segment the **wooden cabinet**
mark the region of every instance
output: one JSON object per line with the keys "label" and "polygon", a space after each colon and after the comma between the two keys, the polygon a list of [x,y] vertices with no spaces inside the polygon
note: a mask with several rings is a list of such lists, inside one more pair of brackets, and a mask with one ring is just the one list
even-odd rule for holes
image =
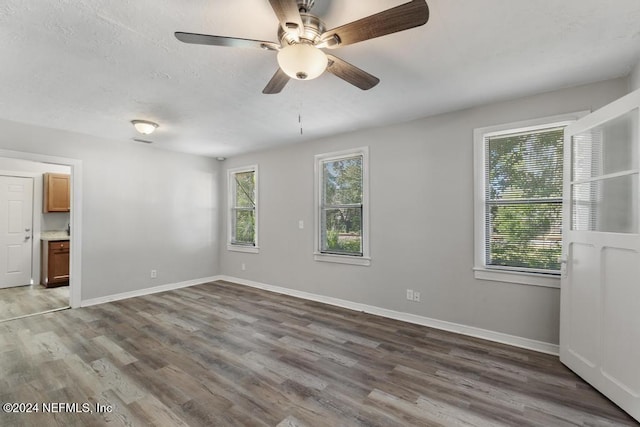
{"label": "wooden cabinet", "polygon": [[70,212],[70,175],[66,174],[50,173],[44,173],[44,186],[43,190],[44,194],[44,199],[43,208],[44,212]]}
{"label": "wooden cabinet", "polygon": [[69,280],[69,265],[70,243],[68,240],[63,241],[43,241],[42,248],[42,262],[41,283],[46,287],[54,287],[68,284]]}

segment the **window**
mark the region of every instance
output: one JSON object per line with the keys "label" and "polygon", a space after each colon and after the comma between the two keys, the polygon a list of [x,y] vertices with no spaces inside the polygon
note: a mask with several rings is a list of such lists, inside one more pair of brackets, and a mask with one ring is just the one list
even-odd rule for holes
{"label": "window", "polygon": [[477,129],[475,133],[476,191],[476,278],[537,285],[558,286],[562,253],[563,177],[563,161],[564,127],[579,116],[572,115],[563,119],[559,117],[538,120],[533,123],[511,127],[505,126]]}
{"label": "window", "polygon": [[324,261],[362,265],[370,265],[368,241],[368,148],[364,147],[356,150],[316,155],[316,239],[315,260]]}
{"label": "window", "polygon": [[258,233],[257,214],[257,165],[247,167],[228,170],[229,195],[228,193],[229,206],[228,245],[229,250],[248,252],[258,252],[257,237]]}

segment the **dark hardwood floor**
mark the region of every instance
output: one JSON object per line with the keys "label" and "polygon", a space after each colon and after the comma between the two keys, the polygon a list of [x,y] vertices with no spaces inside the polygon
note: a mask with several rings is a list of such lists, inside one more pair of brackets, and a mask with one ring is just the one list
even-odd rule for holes
{"label": "dark hardwood floor", "polygon": [[[223,282],[218,282],[85,308],[63,311],[0,323],[0,402],[40,403],[39,413],[0,413],[0,426],[185,426],[349,426],[356,425],[379,426],[596,426],[637,425],[631,418],[562,365],[556,357]],[[78,403],[78,407],[63,408],[51,406],[51,402]],[[112,405],[112,412],[96,412],[95,404]],[[44,414],[42,403],[50,404]]]}

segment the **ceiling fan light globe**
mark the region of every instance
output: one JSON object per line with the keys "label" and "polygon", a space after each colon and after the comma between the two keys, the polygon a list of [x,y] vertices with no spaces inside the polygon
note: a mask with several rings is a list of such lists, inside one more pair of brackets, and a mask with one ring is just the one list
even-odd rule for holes
{"label": "ceiling fan light globe", "polygon": [[328,63],[328,59],[325,53],[319,49],[309,44],[300,43],[287,46],[279,51],[277,57],[278,63],[280,67],[289,77],[299,80],[310,80],[318,77],[326,70]]}

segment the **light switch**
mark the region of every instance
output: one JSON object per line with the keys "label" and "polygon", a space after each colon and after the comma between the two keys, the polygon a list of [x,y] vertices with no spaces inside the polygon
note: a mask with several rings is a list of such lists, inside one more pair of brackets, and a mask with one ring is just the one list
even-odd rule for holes
{"label": "light switch", "polygon": [[299,220],[298,227],[299,225],[299,229],[304,229],[304,222],[303,220]]}

